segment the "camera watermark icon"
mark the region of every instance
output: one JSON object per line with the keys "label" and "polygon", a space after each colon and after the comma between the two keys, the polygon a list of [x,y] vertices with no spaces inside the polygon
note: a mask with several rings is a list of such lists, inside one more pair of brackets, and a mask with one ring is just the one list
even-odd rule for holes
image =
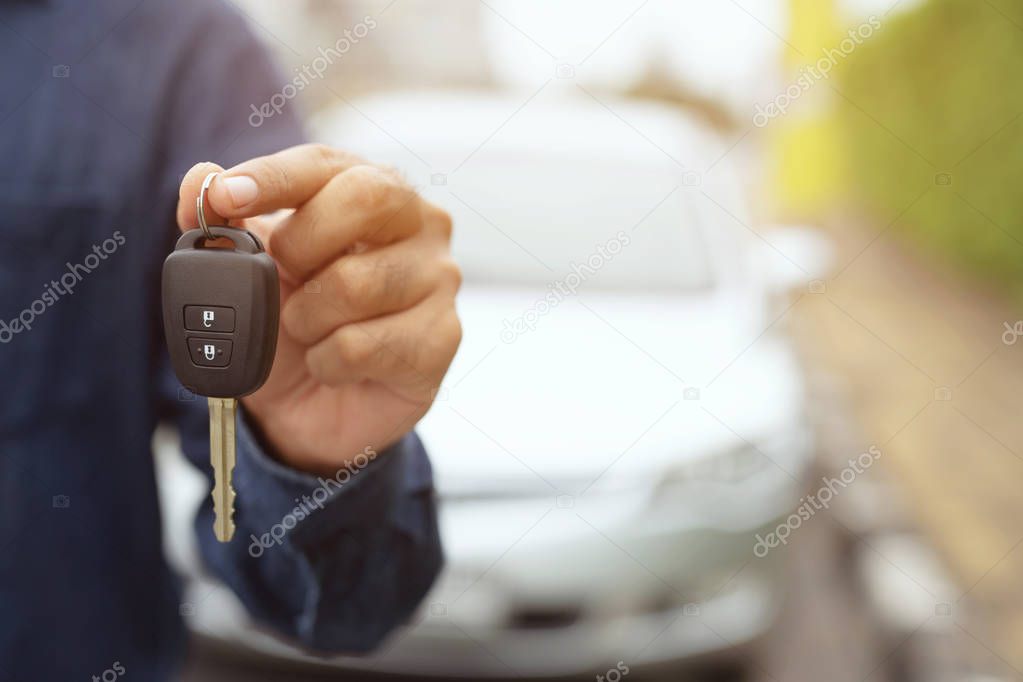
{"label": "camera watermark icon", "polygon": [[558,63],[555,68],[555,76],[559,79],[573,79],[575,76],[575,68],[572,64],[564,63]]}
{"label": "camera watermark icon", "polygon": [[446,604],[442,602],[432,602],[429,606],[429,612],[431,616],[442,617],[447,615],[447,611]]}
{"label": "camera watermark icon", "polygon": [[52,78],[70,78],[70,66],[65,64],[59,64],[53,66],[52,71]]}
{"label": "camera watermark icon", "polygon": [[1003,323],[1005,330],[1002,335],[1002,342],[1007,346],[1013,346],[1023,335],[1023,320],[1020,320],[1011,325],[1007,322]]}
{"label": "camera watermark icon", "polygon": [[702,175],[695,171],[688,171],[682,174],[682,186],[689,188],[699,188],[702,184]]}
{"label": "camera watermark icon", "polygon": [[683,606],[683,615],[687,617],[696,617],[700,616],[701,612],[701,606],[697,603],[688,603]]}
{"label": "camera watermark icon", "polygon": [[951,388],[945,386],[941,386],[936,388],[934,394],[934,400],[939,401],[951,401],[953,396]]}
{"label": "camera watermark icon", "polygon": [[185,617],[189,617],[194,616],[196,612],[196,608],[194,604],[189,602],[184,602],[179,605],[178,611],[180,616]]}
{"label": "camera watermark icon", "polygon": [[447,175],[443,173],[433,173],[430,177],[431,185],[436,186],[447,186]]}
{"label": "camera watermark icon", "polygon": [[808,283],[808,291],[810,294],[821,295],[826,294],[827,289],[826,282],[822,280],[813,280]]}
{"label": "camera watermark icon", "polygon": [[322,293],[322,286],[320,282],[316,280],[310,280],[304,283],[304,292],[310,294],[318,294]]}
{"label": "camera watermark icon", "polygon": [[63,494],[59,494],[52,497],[52,507],[56,509],[65,509],[70,507],[71,501],[70,496]]}
{"label": "camera watermark icon", "polygon": [[950,617],[952,614],[952,604],[949,602],[940,602],[935,605],[935,616],[944,617]]}
{"label": "camera watermark icon", "polygon": [[687,401],[696,401],[700,399],[701,395],[700,389],[696,387],[686,387],[683,391],[683,399]]}
{"label": "camera watermark icon", "polygon": [[569,509],[573,508],[575,504],[575,500],[574,496],[567,494],[559,494],[556,498],[556,506],[561,509]]}
{"label": "camera watermark icon", "polygon": [[935,175],[935,184],[938,186],[952,186],[953,182],[953,176],[948,173],[940,173]]}

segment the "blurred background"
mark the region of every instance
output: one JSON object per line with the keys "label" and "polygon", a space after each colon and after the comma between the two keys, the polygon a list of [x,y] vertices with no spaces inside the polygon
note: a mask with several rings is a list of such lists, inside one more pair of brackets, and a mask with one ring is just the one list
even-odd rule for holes
{"label": "blurred background", "polygon": [[293,106],[306,115],[311,137],[394,165],[423,193],[455,216],[455,253],[466,275],[459,305],[466,337],[436,403],[419,428],[433,458],[448,567],[414,619],[370,658],[315,659],[255,627],[229,593],[203,572],[192,543],[190,517],[202,485],[174,454],[173,433],[157,435],[169,553],[190,584],[181,610],[197,641],[185,681],[364,679],[375,676],[487,679],[566,677],[603,680],[1008,680],[1023,677],[1023,500],[1023,425],[1016,402],[1023,377],[1023,194],[1013,186],[1023,165],[1023,88],[1011,85],[1023,61],[1023,3],[1011,0],[632,0],[614,3],[523,0],[234,0],[293,81],[268,103],[253,102],[250,126]]}

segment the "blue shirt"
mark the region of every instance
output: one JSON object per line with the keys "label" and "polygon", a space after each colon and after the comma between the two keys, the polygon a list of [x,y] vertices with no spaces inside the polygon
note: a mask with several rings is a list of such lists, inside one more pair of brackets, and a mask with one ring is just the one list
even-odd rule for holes
{"label": "blue shirt", "polygon": [[[180,178],[193,163],[207,159],[228,166],[302,141],[292,102],[254,128],[251,113],[282,90],[282,82],[240,15],[219,3],[200,0],[52,0],[0,3],[0,310],[0,561],[0,680],[90,680],[118,664],[130,680],[167,680],[178,668],[185,644],[179,582],[164,560],[151,445],[154,428],[163,419],[177,422],[187,458],[209,475],[208,428],[205,399],[183,390],[168,368],[160,320],[159,271],[178,233],[173,218]],[[431,475],[424,450],[413,433],[336,484],[285,467],[263,445],[243,416],[238,427],[236,539],[223,545],[213,539],[209,496],[194,523],[206,566],[239,595],[255,621],[315,651],[368,651],[415,609],[442,564]]]}

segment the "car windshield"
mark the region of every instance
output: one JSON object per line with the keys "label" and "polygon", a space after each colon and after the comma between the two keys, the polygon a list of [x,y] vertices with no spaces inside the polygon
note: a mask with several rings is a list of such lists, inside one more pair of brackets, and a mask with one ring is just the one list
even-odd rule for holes
{"label": "car windshield", "polygon": [[483,284],[542,285],[566,279],[573,272],[584,280],[586,288],[632,291],[641,290],[680,292],[708,288],[712,282],[711,263],[695,199],[698,189],[683,186],[681,173],[675,166],[630,167],[599,161],[548,165],[535,158],[477,164],[451,190],[451,197],[444,202],[455,217],[454,252],[468,282]]}

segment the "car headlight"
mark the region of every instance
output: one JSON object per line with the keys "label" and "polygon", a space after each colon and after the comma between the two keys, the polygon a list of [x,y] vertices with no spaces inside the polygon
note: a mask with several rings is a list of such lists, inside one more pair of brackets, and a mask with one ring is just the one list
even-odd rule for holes
{"label": "car headlight", "polygon": [[669,519],[670,523],[721,529],[735,532],[756,528],[790,509],[802,493],[804,475],[812,453],[810,432],[797,424],[773,437],[748,443],[701,458],[681,462],[664,473],[653,492],[648,510],[652,518]]}
{"label": "car headlight", "polygon": [[768,467],[774,466],[769,458],[756,448],[745,444],[730,450],[679,464],[671,468],[662,479],[658,488],[674,488],[691,485],[717,484],[732,485],[745,480],[763,471]]}
{"label": "car headlight", "polygon": [[808,461],[810,452],[808,431],[804,428],[792,428],[772,438],[764,439],[757,443],[744,443],[728,450],[677,464],[664,474],[655,490],[654,501],[676,500],[680,494],[690,496],[742,485],[745,490],[752,490],[762,484],[772,487],[781,482],[790,483],[801,476]]}

